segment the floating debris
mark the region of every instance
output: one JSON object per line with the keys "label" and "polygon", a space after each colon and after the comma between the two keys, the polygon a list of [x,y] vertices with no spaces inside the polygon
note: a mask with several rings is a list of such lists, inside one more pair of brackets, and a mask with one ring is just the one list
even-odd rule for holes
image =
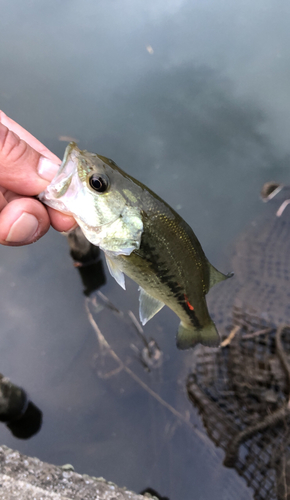
{"label": "floating debris", "polygon": [[62,135],[58,137],[59,142],[60,141],[67,142],[73,142],[78,143],[79,141],[79,140],[74,138],[74,137]]}
{"label": "floating debris", "polygon": [[260,195],[263,201],[267,202],[275,197],[283,188],[283,184],[274,181],[270,181],[270,182],[265,183],[262,188]]}
{"label": "floating debris", "polygon": [[154,52],[154,51],[151,45],[147,45],[146,48],[147,52],[152,55]]}

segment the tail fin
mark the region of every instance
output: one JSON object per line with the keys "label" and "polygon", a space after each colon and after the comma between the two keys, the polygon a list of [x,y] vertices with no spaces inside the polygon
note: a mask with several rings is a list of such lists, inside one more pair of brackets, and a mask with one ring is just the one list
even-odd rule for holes
{"label": "tail fin", "polygon": [[200,343],[206,346],[217,347],[220,342],[220,338],[214,323],[212,321],[205,326],[200,328],[196,328],[191,325],[186,325],[181,322],[179,328],[177,336],[177,347],[183,350],[194,347],[196,344]]}

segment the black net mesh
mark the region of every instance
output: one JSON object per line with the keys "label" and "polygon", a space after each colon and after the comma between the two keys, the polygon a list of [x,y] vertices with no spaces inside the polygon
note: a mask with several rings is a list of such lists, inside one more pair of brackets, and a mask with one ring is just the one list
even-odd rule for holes
{"label": "black net mesh", "polygon": [[276,217],[276,211],[289,193],[285,189],[267,209],[268,214],[249,228],[237,242],[232,263],[235,276],[229,286],[218,286],[211,291],[209,299],[209,308],[222,337],[222,348],[210,349],[201,347],[197,350],[193,372],[189,377],[187,385],[189,397],[199,409],[208,434],[215,444],[225,450],[224,465],[235,468],[253,490],[255,499],[290,499],[290,280],[290,208],[286,209],[280,217]]}

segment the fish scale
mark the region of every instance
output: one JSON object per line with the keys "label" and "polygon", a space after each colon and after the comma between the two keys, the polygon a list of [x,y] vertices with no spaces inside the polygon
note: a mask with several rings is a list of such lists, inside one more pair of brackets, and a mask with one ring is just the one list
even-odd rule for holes
{"label": "fish scale", "polygon": [[[183,228],[178,227],[178,232],[182,238],[176,238],[174,245],[169,245],[168,226],[175,235],[176,231],[172,221],[168,224],[167,219],[160,217],[159,224],[156,226],[156,218],[153,225],[148,216],[144,223],[144,230],[139,250],[134,251],[130,257],[125,257],[119,256],[118,259],[125,260],[125,265],[120,264],[124,272],[134,280],[137,281],[140,270],[146,266],[146,269],[139,278],[139,285],[156,298],[160,297],[183,321],[193,323],[197,328],[200,327],[200,323],[194,311],[188,308],[187,303],[192,303],[197,310],[203,310],[203,319],[210,321],[204,298],[203,290],[207,288],[209,278],[197,261],[192,259],[192,249],[190,245],[185,245],[183,241],[189,239]],[[193,282],[191,275],[183,264],[182,267],[181,254],[183,259],[196,268],[196,272],[198,272],[197,279]],[[202,251],[199,258],[205,257]],[[153,251],[158,247],[158,252]],[[188,227],[188,233],[192,230]],[[167,233],[167,239],[163,236]],[[147,256],[148,252],[150,256],[148,260]],[[159,231],[155,232],[157,226]]]}

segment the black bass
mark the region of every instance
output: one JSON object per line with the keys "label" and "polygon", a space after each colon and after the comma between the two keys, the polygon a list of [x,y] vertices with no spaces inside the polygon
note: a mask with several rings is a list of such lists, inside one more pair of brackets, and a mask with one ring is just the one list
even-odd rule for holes
{"label": "black bass", "polygon": [[177,337],[177,345],[181,350],[193,347],[198,343],[216,347],[219,343],[219,336],[208,311],[205,296],[213,284],[230,277],[221,273],[209,263],[195,234],[185,221],[166,203],[147,187],[124,172],[111,160],[99,155],[80,150],[73,142],[67,146],[59,172],[44,192],[39,195],[41,201],[59,211],[73,215],[88,240],[93,244],[98,246],[104,251],[109,270],[121,287],[125,288],[124,273],[140,285],[139,308],[140,319],[143,325],[150,319],[165,305],[172,309],[181,319]]}

